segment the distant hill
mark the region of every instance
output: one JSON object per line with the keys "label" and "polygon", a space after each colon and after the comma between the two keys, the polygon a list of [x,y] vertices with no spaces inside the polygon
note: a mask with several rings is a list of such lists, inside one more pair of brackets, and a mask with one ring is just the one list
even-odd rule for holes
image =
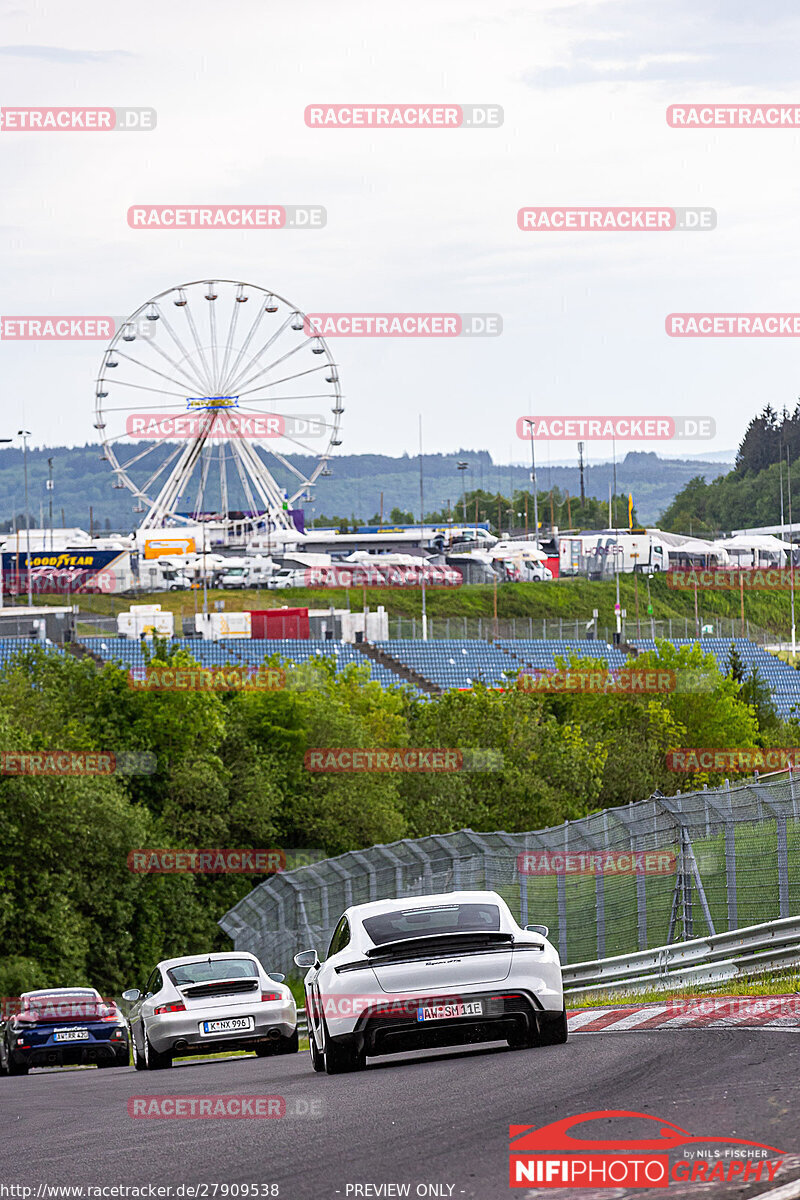
{"label": "distant hill", "polygon": [[[133,498],[128,491],[112,488],[113,476],[97,445],[73,448],[61,447],[28,451],[28,492],[32,524],[38,525],[41,511],[46,524],[48,509],[47,458],[53,458],[53,505],[55,526],[64,524],[88,528],[91,505],[95,530],[131,531],[142,517],[133,512]],[[323,515],[368,519],[380,511],[382,491],[385,515],[394,507],[419,513],[419,458],[365,454],[339,456],[331,462],[331,475],[317,481],[314,498],[307,508],[308,520]],[[451,454],[424,455],[424,492],[426,512],[458,504],[464,487],[507,495],[530,488],[529,468],[494,463],[488,452],[463,449]],[[662,459],[655,454],[631,451],[617,465],[617,492],[633,492],[639,520],[652,525],[686,484],[698,475],[709,481],[731,469],[732,462]],[[15,447],[0,451],[0,525],[24,511],[23,452]],[[540,492],[555,486],[575,497],[580,493],[578,466],[549,466],[541,453],[537,457],[537,482]],[[590,463],[585,473],[586,496],[607,497],[612,478],[611,463]],[[309,460],[293,455],[290,461],[305,468]],[[231,482],[231,508],[243,502],[236,497]],[[457,471],[458,460],[469,462],[467,471]],[[276,476],[281,484],[289,480],[277,471]]]}

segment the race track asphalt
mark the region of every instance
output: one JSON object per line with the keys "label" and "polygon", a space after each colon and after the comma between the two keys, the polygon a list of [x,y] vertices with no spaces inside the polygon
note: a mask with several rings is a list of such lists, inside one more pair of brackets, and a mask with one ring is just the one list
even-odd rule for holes
{"label": "race track asphalt", "polygon": [[[58,1194],[38,1185],[172,1185],[171,1197],[190,1196],[177,1185],[210,1185],[193,1193],[200,1200],[226,1196],[219,1184],[276,1184],[281,1200],[342,1200],[403,1194],[380,1184],[410,1184],[408,1194],[457,1200],[494,1200],[498,1197],[606,1197],[750,1197],[800,1177],[800,1032],[769,1030],[696,1030],[574,1034],[565,1046],[516,1051],[496,1046],[371,1060],[363,1073],[331,1077],[312,1073],[308,1053],[269,1059],[244,1058],[179,1064],[166,1072],[138,1073],[131,1068],[35,1071],[25,1078],[0,1078],[0,1183],[32,1186],[34,1199]],[[672,1122],[697,1135],[744,1138],[776,1146],[787,1155],[774,1181],[748,1185],[670,1183],[669,1190],[634,1191],[508,1188],[508,1125],[540,1126],[566,1116],[603,1109],[633,1110]],[[129,1116],[127,1101],[133,1096],[283,1095],[288,1115],[278,1119],[142,1119]]]}

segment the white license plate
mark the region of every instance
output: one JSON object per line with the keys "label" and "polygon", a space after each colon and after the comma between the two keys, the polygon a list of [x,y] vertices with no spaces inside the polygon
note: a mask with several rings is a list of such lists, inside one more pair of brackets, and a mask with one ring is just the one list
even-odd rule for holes
{"label": "white license plate", "polygon": [[89,1031],[86,1029],[75,1029],[71,1030],[58,1032],[54,1033],[54,1041],[59,1042],[81,1041],[89,1039]]}
{"label": "white license plate", "polygon": [[251,1031],[254,1027],[254,1019],[250,1016],[245,1017],[211,1020],[203,1021],[200,1026],[200,1033],[205,1036],[238,1031]]}
{"label": "white license plate", "polygon": [[483,1015],[483,1004],[481,1001],[461,1002],[418,1007],[417,1016],[418,1021],[423,1021]]}

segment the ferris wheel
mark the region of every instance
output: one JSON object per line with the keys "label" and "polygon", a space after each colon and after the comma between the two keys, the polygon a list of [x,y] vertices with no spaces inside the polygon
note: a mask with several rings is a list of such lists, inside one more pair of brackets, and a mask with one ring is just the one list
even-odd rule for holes
{"label": "ferris wheel", "polygon": [[339,430],[343,409],[338,370],[324,339],[316,335],[303,312],[281,296],[254,285],[229,280],[194,281],[164,291],[141,305],[122,325],[104,351],[95,391],[95,427],[114,476],[112,487],[132,492],[135,512],[144,514],[139,527],[148,530],[212,519],[226,529],[295,529],[289,509],[310,498],[313,483],[328,474],[331,452],[340,445]]}

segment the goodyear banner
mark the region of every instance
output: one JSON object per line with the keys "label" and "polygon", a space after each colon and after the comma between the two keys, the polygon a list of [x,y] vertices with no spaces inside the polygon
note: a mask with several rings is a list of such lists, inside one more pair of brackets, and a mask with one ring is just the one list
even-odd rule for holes
{"label": "goodyear banner", "polygon": [[[99,550],[78,548],[70,550],[32,550],[30,554],[31,589],[34,594],[52,593],[63,594],[78,592],[105,593],[124,590],[128,585],[123,576],[131,571],[125,569],[130,558],[129,553],[116,550]],[[23,595],[28,591],[28,557],[26,551],[2,552],[3,590],[8,595]]]}

